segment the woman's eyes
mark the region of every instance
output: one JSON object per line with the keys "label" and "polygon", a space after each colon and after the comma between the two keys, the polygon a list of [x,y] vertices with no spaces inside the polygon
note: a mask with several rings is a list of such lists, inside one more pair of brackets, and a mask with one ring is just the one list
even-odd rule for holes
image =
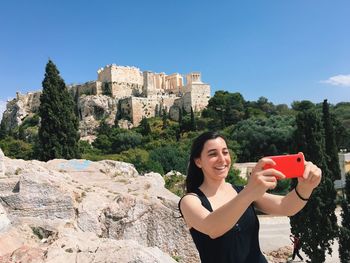
{"label": "woman's eyes", "polygon": [[[209,156],[215,156],[218,154],[215,152],[211,152],[213,153],[209,153]],[[224,155],[228,155],[229,153],[229,151],[223,151],[222,154]]]}

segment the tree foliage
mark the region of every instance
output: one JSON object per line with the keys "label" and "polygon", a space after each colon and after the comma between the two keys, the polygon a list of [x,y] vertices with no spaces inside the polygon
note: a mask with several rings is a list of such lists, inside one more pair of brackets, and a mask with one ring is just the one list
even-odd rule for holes
{"label": "tree foliage", "polygon": [[339,244],[339,255],[341,262],[342,263],[346,263],[350,262],[350,173],[348,173],[346,177],[345,194],[341,202],[342,211],[341,215],[342,221],[342,226],[340,227]]}
{"label": "tree foliage", "polygon": [[342,221],[342,226],[340,227],[339,242],[339,254],[340,262],[342,263],[346,263],[350,262],[350,174],[349,172],[346,176],[345,193],[345,198],[344,196],[341,202],[342,211],[341,215]]}
{"label": "tree foliage", "polygon": [[234,126],[231,126],[231,131],[227,132],[229,139],[236,141],[239,145],[238,153],[238,162],[247,162],[256,161],[264,156],[282,154],[291,152],[290,146],[291,147],[293,132],[295,129],[294,125],[295,119],[293,116],[272,116],[269,118],[252,118],[241,121]]}
{"label": "tree foliage", "polygon": [[38,147],[39,153],[39,159],[46,161],[51,159],[60,158],[71,159],[80,157],[78,142],[79,138],[78,127],[79,123],[74,110],[74,103],[71,95],[68,91],[63,79],[60,77],[59,72],[54,63],[50,59],[46,66],[45,73],[45,77],[42,83],[43,89],[40,99],[39,115],[41,119],[39,130],[39,143]]}
{"label": "tree foliage", "polygon": [[22,159],[29,160],[33,158],[34,151],[33,146],[33,145],[22,140],[13,138],[14,137],[8,136],[1,140],[0,141],[0,147],[3,151],[5,155],[11,158]]}
{"label": "tree foliage", "polygon": [[164,145],[157,148],[156,148],[150,152],[150,158],[154,163],[158,163],[162,168],[164,174],[169,172],[173,170],[181,172],[182,174],[186,174],[188,159],[188,152],[175,144],[167,144],[169,145]]}
{"label": "tree foliage", "polygon": [[[336,203],[336,193],[326,161],[325,142],[322,124],[320,116],[312,107],[307,107],[297,114],[296,120],[297,128],[295,134],[295,148],[303,152],[306,160],[311,161],[319,166],[322,170],[322,180],[320,184],[314,191],[305,207],[297,214],[291,217],[291,232],[296,235],[300,235],[303,243],[303,250],[308,256],[311,262],[324,262],[326,250],[330,255],[332,251],[331,246],[338,232],[337,221],[335,213]],[[293,181],[293,188],[296,184],[296,181]]]}
{"label": "tree foliage", "polygon": [[245,101],[243,97],[240,93],[230,93],[226,91],[216,91],[214,96],[210,99],[207,108],[203,112],[203,117],[208,117],[212,119],[211,126],[212,129],[222,129],[227,126],[237,123],[239,121],[244,119],[245,113],[244,109]]}
{"label": "tree foliage", "polygon": [[147,136],[150,135],[151,131],[151,129],[150,125],[148,121],[148,118],[143,117],[141,121],[139,126],[140,132],[143,136]]}
{"label": "tree foliage", "polygon": [[100,127],[100,131],[96,139],[93,143],[93,146],[100,150],[104,153],[119,153],[123,151],[134,148],[142,144],[143,140],[143,135],[135,131],[127,130],[115,127],[111,128],[106,124],[102,124]]}
{"label": "tree foliage", "polygon": [[334,127],[333,123],[334,115],[332,117],[329,111],[329,106],[327,100],[324,100],[323,105],[323,113],[322,117],[323,121],[323,125],[325,133],[325,148],[327,167],[329,168],[330,174],[330,178],[334,183],[334,180],[339,180],[341,177],[340,169],[339,164],[338,149],[336,143],[335,136]]}

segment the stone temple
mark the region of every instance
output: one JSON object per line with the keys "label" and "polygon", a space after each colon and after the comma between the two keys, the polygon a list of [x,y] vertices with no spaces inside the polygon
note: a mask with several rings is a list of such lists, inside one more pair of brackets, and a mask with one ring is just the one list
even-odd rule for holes
{"label": "stone temple", "polygon": [[168,113],[172,119],[178,119],[179,109],[191,112],[191,106],[194,112],[202,111],[207,105],[210,97],[210,85],[206,84],[201,81],[201,75],[198,71],[186,75],[186,82],[181,74],[175,73],[168,75],[164,73],[156,73],[148,71],[142,71],[135,67],[120,66],[113,64],[97,70],[98,76],[96,81],[88,82],[84,84],[71,86],[73,93],[93,95],[101,95],[106,94],[106,90],[109,90],[111,97],[117,99],[119,108],[122,116],[127,117],[133,124],[137,126],[143,117],[153,117],[164,109]]}

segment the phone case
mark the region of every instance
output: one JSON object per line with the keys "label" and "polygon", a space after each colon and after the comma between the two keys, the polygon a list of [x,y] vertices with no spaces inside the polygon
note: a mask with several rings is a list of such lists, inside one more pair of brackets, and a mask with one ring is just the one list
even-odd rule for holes
{"label": "phone case", "polygon": [[287,178],[291,178],[302,177],[304,170],[305,166],[304,165],[304,156],[301,152],[297,154],[282,155],[274,156],[268,156],[265,158],[269,158],[275,161],[276,165],[272,165],[268,164],[264,166],[264,169],[267,169],[272,168],[277,170],[283,173],[286,177]]}

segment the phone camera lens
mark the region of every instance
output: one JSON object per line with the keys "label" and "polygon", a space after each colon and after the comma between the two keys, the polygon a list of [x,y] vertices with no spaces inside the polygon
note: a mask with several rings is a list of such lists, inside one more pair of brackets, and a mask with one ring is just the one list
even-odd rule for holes
{"label": "phone camera lens", "polygon": [[297,162],[301,162],[301,158],[299,156],[297,159]]}

